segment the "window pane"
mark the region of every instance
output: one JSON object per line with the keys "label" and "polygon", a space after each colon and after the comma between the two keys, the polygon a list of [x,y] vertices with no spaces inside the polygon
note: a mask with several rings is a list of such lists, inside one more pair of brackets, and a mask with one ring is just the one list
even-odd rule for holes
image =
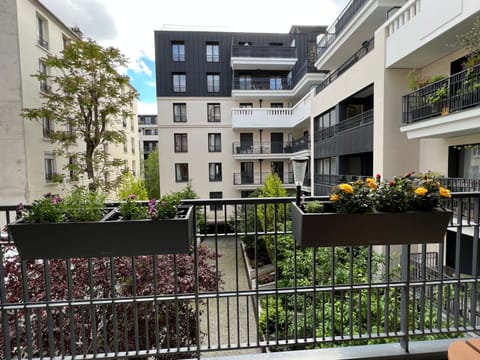
{"label": "window pane", "polygon": [[220,163],[209,163],[209,180],[212,181],[221,181],[222,179],[222,164]]}
{"label": "window pane", "polygon": [[182,103],[175,103],[174,105],[173,103],[174,118],[174,122],[185,122],[187,121],[186,110],[186,104]]}
{"label": "window pane", "polygon": [[173,91],[176,92],[186,92],[186,75],[184,74],[173,74]]}
{"label": "window pane", "polygon": [[217,133],[212,133],[208,134],[208,148],[209,152],[220,152],[221,150],[221,134]]}
{"label": "window pane", "polygon": [[207,61],[208,62],[219,62],[219,45],[216,43],[207,43],[206,47]]}
{"label": "window pane", "polygon": [[185,163],[181,164],[175,164],[175,170],[176,178],[176,182],[187,182],[188,180],[188,164],[183,164]]}
{"label": "window pane", "polygon": [[207,74],[207,91],[210,92],[220,92],[220,75],[218,74]]}
{"label": "window pane", "polygon": [[173,42],[172,45],[172,60],[175,62],[184,62],[185,60],[185,47],[183,42]]}
{"label": "window pane", "polygon": [[220,104],[207,104],[207,121],[210,122],[219,122],[221,121],[220,110]]}

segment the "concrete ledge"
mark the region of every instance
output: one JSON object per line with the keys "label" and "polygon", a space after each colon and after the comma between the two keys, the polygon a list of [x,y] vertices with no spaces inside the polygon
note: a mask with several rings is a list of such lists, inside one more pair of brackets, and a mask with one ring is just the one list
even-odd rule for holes
{"label": "concrete ledge", "polygon": [[304,360],[347,360],[390,359],[401,360],[405,359],[432,360],[447,360],[448,345],[459,339],[455,339],[427,341],[409,342],[409,353],[405,353],[398,343],[358,346],[330,348],[306,350],[264,353],[258,354],[238,355],[215,357],[215,360],[283,360],[294,358],[298,358]]}

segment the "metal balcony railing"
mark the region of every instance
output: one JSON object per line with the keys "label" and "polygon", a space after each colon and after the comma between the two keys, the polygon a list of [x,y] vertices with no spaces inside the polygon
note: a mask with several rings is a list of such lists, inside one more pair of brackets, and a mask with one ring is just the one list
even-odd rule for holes
{"label": "metal balcony railing", "polygon": [[402,120],[403,124],[408,124],[427,119],[470,108],[480,104],[480,64],[471,69],[465,70],[451,76],[428,85],[402,97],[402,103],[403,107]]}
{"label": "metal balcony railing", "polygon": [[263,77],[252,77],[247,79],[243,79],[235,75],[232,86],[233,90],[267,90],[271,91],[278,90],[292,90],[292,83],[290,78],[284,77],[267,78]]}
{"label": "metal balcony railing", "polygon": [[372,50],[374,49],[374,37],[368,41],[365,41],[360,49],[348,59],[337,69],[329,74],[316,88],[316,94],[320,93],[320,92],[334,81],[341,75],[349,69]]}
{"label": "metal balcony railing", "polygon": [[368,0],[351,0],[340,14],[332,25],[327,29],[327,33],[321,38],[317,44],[317,61],[333,42],[336,38],[352,20],[353,18]]}
{"label": "metal balcony railing", "polygon": [[232,48],[232,57],[245,57],[268,58],[296,58],[297,54],[296,47],[284,46],[271,46],[233,45]]}
{"label": "metal balcony railing", "polygon": [[314,137],[315,141],[320,141],[331,138],[337,135],[342,132],[350,130],[373,123],[373,109],[356,115],[349,118],[341,121],[335,125],[322,129],[315,132]]}
{"label": "metal balcony railing", "polygon": [[234,142],[232,145],[232,150],[234,155],[242,155],[246,154],[250,155],[271,154],[288,154],[309,149],[309,137],[301,137],[303,138],[296,139],[291,142],[255,142],[251,144],[243,144],[240,142]]}
{"label": "metal balcony railing", "polygon": [[[271,172],[262,172],[264,173],[256,172],[252,173],[233,173],[233,185],[253,185],[260,186],[265,184],[265,180],[270,173]],[[277,174],[284,185],[289,185],[294,184],[293,172],[285,172],[282,174]]]}
{"label": "metal balcony railing", "polygon": [[[175,357],[202,358],[205,353],[268,349],[292,351],[299,349],[334,346],[365,345],[367,357],[372,356],[367,344],[399,341],[406,354],[411,340],[428,341],[435,338],[457,337],[480,331],[478,296],[479,272],[476,252],[470,249],[478,249],[480,193],[454,193],[447,206],[455,211],[448,228],[455,241],[439,239],[438,246],[417,244],[413,255],[411,245],[387,246],[377,253],[372,246],[357,247],[353,228],[350,247],[302,248],[296,246],[291,234],[289,205],[293,198],[221,199],[201,199],[184,201],[195,208],[195,240],[188,254],[155,256],[87,258],[23,261],[18,258],[15,246],[3,231],[0,243],[0,359],[105,359]],[[0,206],[0,229],[15,218],[15,206]],[[471,273],[460,273],[460,266],[467,263],[471,266]],[[471,208],[474,216],[465,218],[460,209]],[[467,236],[470,247],[463,249],[460,235]],[[37,233],[37,241],[44,241],[49,234]],[[362,349],[357,348],[356,358],[362,358]],[[429,261],[434,251],[438,260]]]}

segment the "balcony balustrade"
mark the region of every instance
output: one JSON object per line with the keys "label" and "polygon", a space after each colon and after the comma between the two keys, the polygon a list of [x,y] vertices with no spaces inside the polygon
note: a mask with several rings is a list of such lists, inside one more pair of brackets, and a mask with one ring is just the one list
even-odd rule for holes
{"label": "balcony balustrade", "polygon": [[269,58],[296,58],[297,54],[296,47],[284,46],[271,46],[233,45],[232,48],[232,53],[231,55],[233,58],[238,57]]}
{"label": "balcony balustrade", "polygon": [[331,138],[343,132],[350,130],[373,123],[373,109],[372,109],[343,120],[336,124],[326,128],[316,131],[314,135],[315,142]]}
{"label": "balcony balustrade", "polygon": [[[233,185],[253,185],[260,186],[265,184],[265,180],[270,173],[271,172],[262,172],[264,173],[256,172],[252,173],[233,173]],[[285,172],[282,174],[277,174],[284,185],[293,185],[294,181],[293,172]]]}
{"label": "balcony balustrade", "polygon": [[[384,247],[382,251],[370,247],[357,247],[353,228],[350,246],[302,249],[296,246],[291,234],[289,205],[293,198],[223,199],[190,200],[183,202],[195,207],[194,240],[189,254],[114,258],[87,258],[23,261],[18,258],[15,246],[3,231],[0,242],[0,359],[96,359],[147,358],[178,356],[198,359],[219,350],[223,355],[246,350],[253,359],[252,351],[276,350],[294,351],[335,346],[336,354],[344,350],[342,346],[355,345],[355,358],[371,358],[373,343],[395,343],[395,355],[381,352],[383,359],[399,358],[401,348],[405,355],[417,344],[432,344],[430,350],[441,358],[447,358],[433,339],[466,336],[480,331],[478,293],[479,276],[478,249],[480,193],[453,193],[447,206],[455,211],[448,228],[447,240],[439,239],[438,246],[424,244]],[[0,206],[0,229],[15,218],[15,206]],[[469,273],[459,271],[462,264],[471,266]],[[462,237],[468,235],[469,248],[464,248]],[[49,235],[38,233],[38,242]]]}
{"label": "balcony balustrade", "polygon": [[428,85],[402,97],[403,110],[402,117],[403,124],[411,124],[423,120],[471,108],[480,104],[480,64],[469,70],[465,70],[451,76]]}
{"label": "balcony balustrade", "polygon": [[245,90],[249,91],[256,90],[279,91],[284,90],[292,90],[292,83],[290,78],[284,77],[276,78],[252,77],[247,79],[243,79],[239,77],[234,77],[232,86],[233,90]]}
{"label": "balcony balustrade", "polygon": [[251,144],[246,145],[239,142],[233,142],[232,147],[233,155],[256,155],[279,154],[291,154],[299,151],[308,150],[309,148],[309,140],[307,136],[302,138],[296,139],[291,142],[277,142],[279,143],[271,142],[255,142]]}

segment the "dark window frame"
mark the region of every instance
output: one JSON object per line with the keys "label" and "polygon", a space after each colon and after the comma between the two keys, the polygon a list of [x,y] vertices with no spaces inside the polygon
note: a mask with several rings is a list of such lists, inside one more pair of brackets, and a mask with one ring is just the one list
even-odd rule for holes
{"label": "dark window frame", "polygon": [[222,145],[221,142],[221,133],[208,133],[208,151],[211,152],[221,152]]}
{"label": "dark window frame", "polygon": [[173,103],[173,122],[187,122],[187,112],[186,103]]}
{"label": "dark window frame", "polygon": [[220,73],[207,73],[207,92],[210,93],[220,93],[221,85]]}
{"label": "dark window frame", "polygon": [[212,182],[217,182],[222,181],[222,163],[220,162],[210,162],[209,165],[209,181]]}
{"label": "dark window frame", "polygon": [[175,163],[175,181],[178,182],[188,182],[189,180],[189,174],[188,163]]}
{"label": "dark window frame", "polygon": [[185,43],[182,41],[172,41],[171,44],[171,50],[172,62],[185,62]]}
{"label": "dark window frame", "polygon": [[184,93],[186,92],[187,84],[186,73],[172,73],[172,89],[174,93]]}
{"label": "dark window frame", "polygon": [[177,153],[183,153],[188,152],[188,134],[186,133],[174,133],[174,152]]}
{"label": "dark window frame", "polygon": [[220,103],[207,103],[207,122],[221,122],[221,107]]}
{"label": "dark window frame", "polygon": [[220,46],[218,42],[207,42],[206,45],[206,61],[209,62],[215,62],[215,63],[220,61],[219,56],[220,58]]}

